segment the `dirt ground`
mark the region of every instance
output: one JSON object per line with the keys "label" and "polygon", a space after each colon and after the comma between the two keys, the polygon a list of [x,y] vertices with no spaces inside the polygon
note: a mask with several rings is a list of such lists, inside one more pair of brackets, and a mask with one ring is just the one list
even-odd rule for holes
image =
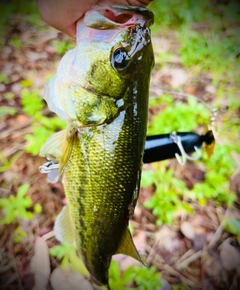
{"label": "dirt ground", "polygon": [[[18,242],[14,242],[14,234],[17,228],[16,223],[0,226],[0,289],[34,289],[34,284],[39,278],[37,274],[39,268],[34,268],[32,264],[37,255],[40,268],[49,268],[44,275],[47,280],[47,289],[57,289],[51,281],[55,269],[59,268],[59,261],[49,255],[48,249],[58,244],[54,236],[53,227],[56,218],[61,209],[66,202],[63,188],[61,182],[54,184],[49,184],[45,176],[39,172],[39,166],[45,162],[44,158],[26,153],[27,142],[24,137],[32,131],[31,123],[33,118],[23,112],[20,100],[23,80],[32,80],[31,90],[39,90],[39,97],[43,96],[44,86],[49,75],[55,72],[61,56],[56,53],[57,48],[52,44],[52,40],[65,41],[65,36],[53,29],[45,27],[43,22],[44,31],[39,31],[35,26],[27,26],[23,19],[18,18],[8,27],[3,46],[0,50],[0,69],[10,81],[0,83],[0,105],[16,108],[17,113],[12,116],[8,114],[1,117],[0,130],[0,154],[9,160],[18,153],[16,161],[10,164],[8,170],[0,172],[0,197],[8,197],[16,192],[21,184],[30,184],[28,195],[34,203],[28,210],[33,211],[33,206],[38,203],[42,206],[42,212],[35,214],[32,220],[20,221],[22,227],[27,232],[27,236]],[[231,180],[231,187],[238,197],[234,208],[229,208],[221,204],[217,207],[210,199],[204,207],[193,201],[194,214],[177,213],[172,225],[156,226],[156,218],[152,212],[144,207],[143,203],[153,195],[154,187],[141,188],[138,205],[131,223],[134,229],[134,241],[138,249],[147,256],[147,261],[150,266],[154,265],[159,272],[164,283],[163,289],[229,289],[233,290],[240,289],[240,248],[236,236],[229,233],[224,229],[223,217],[230,217],[237,220],[240,218],[240,176],[237,170]],[[154,69],[152,76],[150,93],[152,97],[161,94],[162,90],[169,90],[174,91],[176,87],[182,86],[184,93],[194,94],[212,105],[215,99],[215,89],[210,85],[211,77],[206,74],[195,82],[189,76],[188,72],[180,66],[177,54],[168,68]],[[169,164],[170,168],[174,170],[175,176],[184,181],[189,188],[204,178],[204,170],[194,163],[189,163],[184,167],[180,166],[174,158]],[[177,42],[173,35],[166,37],[154,35],[153,42],[156,56],[158,57],[159,49],[176,50]],[[133,259],[123,256],[117,256],[113,259],[118,261],[122,271],[138,263]],[[9,40],[14,36],[20,39],[23,45],[18,47]],[[48,109],[44,108],[44,116],[52,116]],[[150,120],[156,111],[150,108],[149,115]],[[144,165],[144,170],[148,170],[152,165]],[[6,93],[11,93],[12,97],[6,98]],[[70,289],[77,289],[76,284]]]}

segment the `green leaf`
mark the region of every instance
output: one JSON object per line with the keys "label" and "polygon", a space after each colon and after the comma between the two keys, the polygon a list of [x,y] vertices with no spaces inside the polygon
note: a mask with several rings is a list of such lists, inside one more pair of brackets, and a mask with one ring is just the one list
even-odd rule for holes
{"label": "green leaf", "polygon": [[142,173],[141,180],[141,186],[148,186],[153,185],[155,180],[156,180],[156,173],[154,171],[148,170],[147,171],[143,171]]}
{"label": "green leaf", "polygon": [[88,271],[85,266],[82,260],[77,256],[76,251],[74,251],[74,254],[72,254],[69,260],[70,260],[70,263],[73,269],[78,272],[85,276],[87,276],[89,272]]}
{"label": "green leaf", "polygon": [[17,194],[17,198],[21,199],[22,198],[23,198],[25,194],[26,194],[30,186],[29,184],[25,184],[21,185],[18,189]]}
{"label": "green leaf", "polygon": [[119,266],[117,262],[113,260],[111,263],[109,270],[109,275],[112,279],[116,281],[120,281],[120,270]]}
{"label": "green leaf", "polygon": [[28,79],[24,79],[26,80],[22,80],[20,83],[22,87],[29,87],[33,86],[33,84],[32,80]]}
{"label": "green leaf", "polygon": [[41,213],[42,211],[42,206],[39,204],[35,204],[34,207],[34,212],[37,213]]}
{"label": "green leaf", "polygon": [[44,106],[44,102],[43,101],[40,97],[38,93],[38,91],[32,91],[32,92],[28,89],[27,88],[23,88],[21,94],[21,104],[23,108],[24,113],[25,113],[30,116],[34,116],[37,113],[42,110]]}
{"label": "green leaf", "polygon": [[240,221],[232,219],[227,217],[225,221],[225,227],[226,231],[227,231],[232,234],[239,236],[240,236]]}
{"label": "green leaf", "polygon": [[6,106],[1,106],[0,109],[0,119],[1,119],[7,116],[12,116],[16,114],[17,113],[17,109],[12,107]]}
{"label": "green leaf", "polygon": [[66,253],[65,247],[62,245],[59,245],[52,247],[49,252],[51,256],[56,257],[58,259],[62,259]]}
{"label": "green leaf", "polygon": [[9,200],[6,198],[0,198],[0,207],[7,207],[9,204]]}
{"label": "green leaf", "polygon": [[126,285],[133,281],[135,279],[136,273],[134,273],[132,267],[130,267],[128,268],[124,271],[122,276],[121,281],[123,285]]}

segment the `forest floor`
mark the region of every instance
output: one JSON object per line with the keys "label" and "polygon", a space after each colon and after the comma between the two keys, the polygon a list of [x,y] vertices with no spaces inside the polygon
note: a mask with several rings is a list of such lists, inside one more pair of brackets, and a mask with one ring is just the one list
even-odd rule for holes
{"label": "forest floor", "polygon": [[[79,289],[78,285],[86,282],[82,276],[73,272],[68,273],[60,267],[61,260],[49,254],[49,249],[58,244],[54,236],[53,227],[57,216],[66,202],[62,183],[48,184],[46,175],[39,173],[39,166],[44,163],[45,159],[37,155],[38,145],[28,146],[32,142],[41,142],[45,137],[45,131],[37,128],[41,127],[28,110],[35,110],[35,99],[43,97],[44,87],[48,79],[55,73],[63,51],[74,46],[74,42],[62,34],[38,20],[38,26],[27,24],[24,17],[19,16],[12,19],[4,34],[3,45],[0,49],[1,80],[0,85],[0,141],[0,197],[4,199],[17,194],[21,185],[28,184],[27,195],[32,200],[26,210],[33,214],[32,218],[21,218],[20,207],[24,202],[19,199],[19,208],[11,213],[14,217],[10,222],[4,222],[4,214],[10,214],[11,206],[5,212],[1,212],[2,222],[0,226],[0,289],[36,289],[36,282],[41,289]],[[240,265],[239,224],[226,228],[226,219],[239,222],[240,218],[240,155],[235,151],[231,156],[235,163],[229,182],[229,189],[234,196],[234,202],[229,204],[221,202],[217,203],[211,198],[202,204],[197,200],[180,197],[191,205],[192,213],[187,213],[180,209],[175,211],[172,224],[157,224],[157,218],[151,209],[147,209],[143,204],[153,196],[156,187],[152,185],[141,188],[138,204],[131,222],[135,243],[140,252],[146,255],[149,266],[155,266],[156,273],[161,273],[162,286],[149,288],[139,287],[139,289],[232,289],[240,289]],[[217,86],[212,85],[212,75],[204,72],[193,77],[191,70],[181,65],[178,51],[179,44],[173,31],[166,33],[155,33],[152,40],[156,58],[156,64],[152,74],[150,97],[153,99],[162,95],[166,91],[195,95],[213,107],[218,100],[216,96]],[[174,172],[174,177],[182,181],[188,189],[203,181],[206,173],[203,165],[196,162],[188,162],[186,166],[182,166],[174,159],[167,162],[167,167]],[[240,105],[234,114],[229,113],[228,102],[224,103],[221,98],[220,117],[217,126],[223,126],[225,113],[228,118],[239,119]],[[119,255],[114,257],[123,273],[127,268],[141,265],[131,258]],[[153,119],[155,114],[161,114],[161,106],[149,107],[149,123]],[[53,118],[53,114],[45,106],[40,109],[44,117]],[[155,166],[144,164],[143,171],[154,170],[161,167],[161,162]],[[217,142],[235,142],[226,134],[226,139],[216,136]],[[160,55],[172,54],[162,66]],[[27,109],[23,99],[34,101]],[[138,288],[137,283],[129,281],[128,287]],[[41,204],[41,210],[34,205]],[[89,283],[86,289],[93,289]],[[49,131],[62,126],[57,125]],[[34,141],[30,138],[34,132]],[[61,284],[69,285],[64,288]]]}

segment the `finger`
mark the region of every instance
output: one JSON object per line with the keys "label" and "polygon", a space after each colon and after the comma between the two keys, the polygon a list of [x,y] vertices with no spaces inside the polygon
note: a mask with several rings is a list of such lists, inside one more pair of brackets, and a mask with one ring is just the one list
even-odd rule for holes
{"label": "finger", "polygon": [[150,4],[150,2],[154,1],[152,0],[115,0],[114,3],[122,5],[138,6],[143,6],[145,7]]}
{"label": "finger", "polygon": [[38,7],[40,14],[44,21],[53,27],[65,33],[71,37],[75,38],[76,28],[76,24],[77,20],[81,18],[85,13],[88,10],[98,1],[96,0],[87,0],[89,1],[81,0],[38,0]]}

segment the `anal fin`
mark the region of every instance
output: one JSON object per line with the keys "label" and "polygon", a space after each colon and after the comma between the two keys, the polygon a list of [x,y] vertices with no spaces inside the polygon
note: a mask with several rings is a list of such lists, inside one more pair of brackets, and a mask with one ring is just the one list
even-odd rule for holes
{"label": "anal fin", "polygon": [[128,228],[126,228],[126,229],[123,236],[117,251],[116,254],[123,254],[131,257],[137,260],[144,265],[147,266],[145,259],[142,259],[135,246],[130,232]]}

